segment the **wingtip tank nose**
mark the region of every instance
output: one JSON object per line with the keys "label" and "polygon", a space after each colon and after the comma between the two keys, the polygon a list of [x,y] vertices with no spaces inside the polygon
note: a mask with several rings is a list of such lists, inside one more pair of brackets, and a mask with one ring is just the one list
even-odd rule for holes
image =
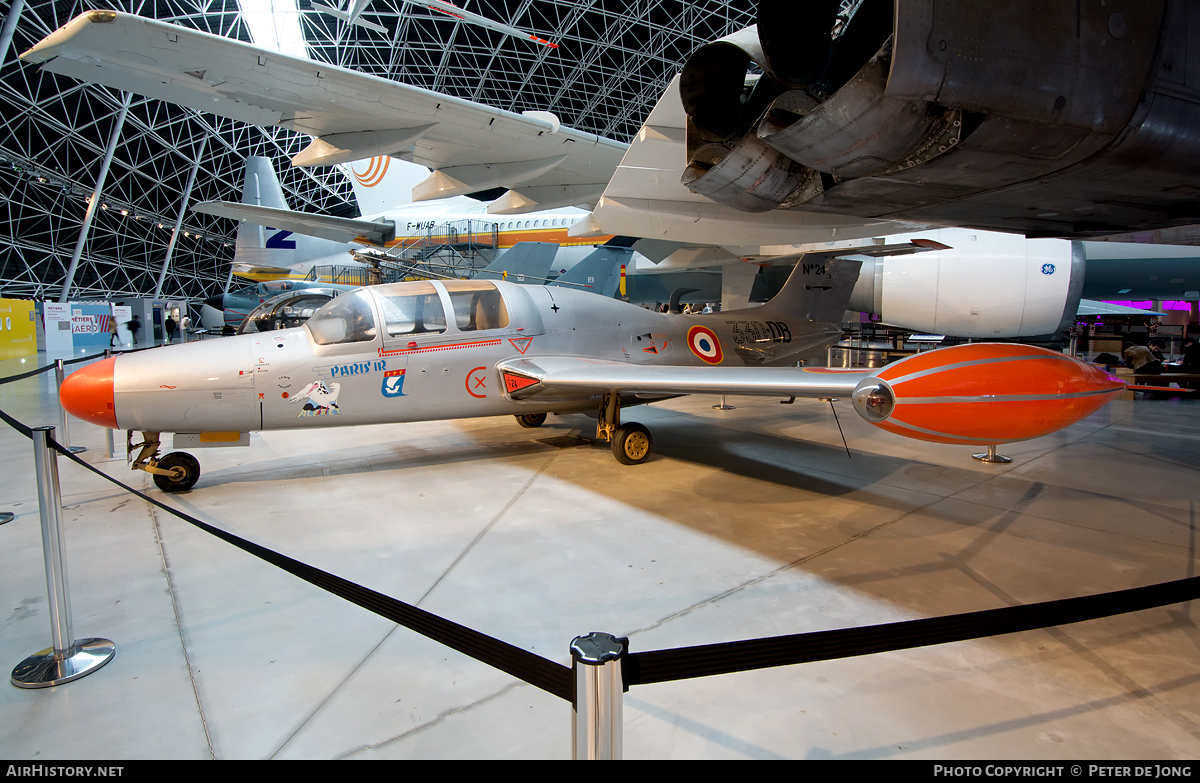
{"label": "wingtip tank nose", "polygon": [[112,357],[88,365],[75,371],[65,378],[59,392],[60,403],[67,412],[80,419],[106,428],[119,429],[115,413],[115,397],[114,370],[117,357]]}
{"label": "wingtip tank nose", "polygon": [[1026,440],[1046,435],[1075,423],[1103,407],[1125,388],[1125,383],[1098,368],[1050,350],[1027,345],[984,343],[945,348],[912,356],[888,366],[870,380],[894,395],[894,406],[885,416],[863,417],[882,428],[906,437],[934,442],[987,445]]}

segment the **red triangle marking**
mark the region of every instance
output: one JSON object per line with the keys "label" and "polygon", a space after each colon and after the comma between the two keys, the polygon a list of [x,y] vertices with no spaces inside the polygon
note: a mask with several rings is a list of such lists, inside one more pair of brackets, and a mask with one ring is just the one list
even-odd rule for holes
{"label": "red triangle marking", "polygon": [[505,373],[504,376],[506,387],[509,392],[513,392],[539,383],[539,379]]}
{"label": "red triangle marking", "polygon": [[509,341],[523,356],[531,343],[533,337],[523,337],[521,338],[510,338]]}

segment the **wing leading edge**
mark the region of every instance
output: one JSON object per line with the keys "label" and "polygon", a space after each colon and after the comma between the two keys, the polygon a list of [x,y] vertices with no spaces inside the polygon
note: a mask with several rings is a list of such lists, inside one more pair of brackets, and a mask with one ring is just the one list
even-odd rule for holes
{"label": "wing leading edge", "polygon": [[[483,167],[505,181],[494,184],[531,194],[508,205],[511,212],[547,208],[550,198],[597,198],[597,183],[608,182],[627,145],[560,125],[548,113],[518,114],[347,69],[256,47],[247,43],[125,13],[97,10],[82,14],[23,53],[23,61],[41,64],[45,70],[261,126],[280,126],[318,137],[293,163],[323,166],[387,153],[416,162],[470,186]],[[537,164],[563,158],[551,167]]]}
{"label": "wing leading edge", "polygon": [[564,356],[540,356],[535,359],[509,359],[498,364],[507,396],[516,399],[566,399],[601,395],[607,392],[618,392],[649,396],[668,396],[688,394],[735,394],[780,397],[806,397],[819,398],[851,395],[861,381],[872,376],[873,371],[842,371],[819,368],[782,367],[778,368],[744,367],[651,366]]}

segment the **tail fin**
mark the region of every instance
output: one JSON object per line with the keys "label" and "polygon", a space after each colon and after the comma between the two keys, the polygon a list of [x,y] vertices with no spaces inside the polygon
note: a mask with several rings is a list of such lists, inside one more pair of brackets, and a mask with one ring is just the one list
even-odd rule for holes
{"label": "tail fin", "polygon": [[807,262],[803,256],[799,259],[783,287],[776,296],[761,306],[740,311],[745,313],[754,312],[756,318],[772,315],[800,318],[823,323],[840,323],[859,274],[862,262],[858,260],[842,258],[834,259],[819,257]]}
{"label": "tail fin", "polygon": [[629,263],[634,251],[628,248],[603,246],[596,249],[549,285],[576,288],[611,298],[615,295],[620,280],[619,273],[619,265]]}
{"label": "tail fin", "polygon": [[[233,263],[235,275],[252,279],[269,279],[289,274],[304,274],[314,261],[342,254],[339,259],[327,263],[350,263],[349,256],[344,254],[346,247],[343,243],[316,238],[242,221],[238,226]],[[254,156],[247,159],[241,203],[284,209],[290,209],[270,158]]]}
{"label": "tail fin", "polygon": [[552,243],[530,242],[518,242],[498,259],[476,274],[476,279],[506,279],[512,282],[526,282],[532,284],[541,284],[545,282],[559,245]]}
{"label": "tail fin", "polygon": [[425,167],[387,156],[377,156],[341,165],[341,169],[350,180],[359,206],[360,215],[375,215],[392,208],[412,203],[412,188],[430,175],[430,171]]}

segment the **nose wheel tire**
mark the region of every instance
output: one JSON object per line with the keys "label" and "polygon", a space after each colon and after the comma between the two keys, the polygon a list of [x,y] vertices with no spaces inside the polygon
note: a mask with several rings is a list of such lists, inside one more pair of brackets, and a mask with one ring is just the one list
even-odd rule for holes
{"label": "nose wheel tire", "polygon": [[192,488],[198,480],[200,473],[200,466],[198,460],[190,454],[183,452],[173,452],[162,457],[157,463],[156,468],[171,471],[171,475],[153,474],[154,482],[158,488],[166,492],[179,492]]}
{"label": "nose wheel tire", "polygon": [[535,428],[539,427],[546,421],[547,415],[546,413],[516,415],[515,418],[520,426],[526,428]]}
{"label": "nose wheel tire", "polygon": [[646,461],[651,454],[653,445],[651,436],[647,428],[640,424],[632,422],[619,426],[616,430],[612,439],[612,447],[614,455],[619,462],[626,465],[640,464]]}

